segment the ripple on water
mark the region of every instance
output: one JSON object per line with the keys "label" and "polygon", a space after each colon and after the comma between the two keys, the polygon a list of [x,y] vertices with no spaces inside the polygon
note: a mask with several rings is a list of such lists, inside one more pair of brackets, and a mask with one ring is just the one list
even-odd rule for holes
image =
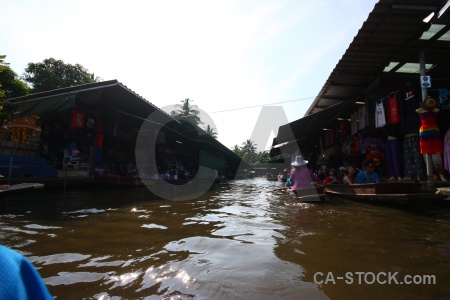
{"label": "ripple on water", "polygon": [[143,224],[141,227],[153,229],[153,228],[160,229],[168,229],[168,227],[156,224],[152,224],[154,223],[150,224]]}
{"label": "ripple on water", "polygon": [[76,253],[59,253],[61,254],[57,254],[45,256],[33,256],[29,257],[29,260],[35,263],[46,265],[62,263],[68,263],[72,262],[81,261],[89,258],[92,255],[87,255]]}
{"label": "ripple on water", "polygon": [[58,226],[46,226],[35,224],[28,224],[24,226],[24,227],[32,229],[59,229],[63,227]]}
{"label": "ripple on water", "polygon": [[44,279],[45,284],[53,286],[60,285],[70,285],[78,283],[87,282],[95,282],[109,277],[109,273],[84,272],[59,272],[57,276],[48,277]]}

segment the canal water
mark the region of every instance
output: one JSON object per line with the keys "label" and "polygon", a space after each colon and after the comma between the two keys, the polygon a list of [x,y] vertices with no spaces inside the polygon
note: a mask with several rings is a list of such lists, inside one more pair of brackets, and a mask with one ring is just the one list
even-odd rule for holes
{"label": "canal water", "polygon": [[182,201],[154,200],[144,188],[133,189],[69,190],[65,193],[45,191],[2,199],[0,203],[0,242],[24,255],[36,266],[53,296],[59,299],[391,299],[448,299],[450,295],[450,206],[439,206],[399,208],[372,205],[337,199],[324,203],[299,204],[273,189],[280,188],[279,183],[260,178],[233,181],[228,185],[209,192],[198,199]]}

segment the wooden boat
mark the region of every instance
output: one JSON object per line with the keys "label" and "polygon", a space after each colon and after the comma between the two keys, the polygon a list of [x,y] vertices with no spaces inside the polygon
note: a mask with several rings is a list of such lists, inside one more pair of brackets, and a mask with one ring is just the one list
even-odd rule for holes
{"label": "wooden boat", "polygon": [[318,186],[314,186],[298,188],[294,190],[288,188],[286,190],[290,197],[295,199],[301,202],[320,202],[325,200],[326,198],[325,190],[325,186],[321,185],[316,185]]}
{"label": "wooden boat", "polygon": [[15,194],[21,192],[30,190],[35,189],[42,189],[44,188],[44,184],[38,183],[19,183],[21,184],[6,185],[8,184],[0,185],[0,197],[4,197],[5,196],[13,193]]}
{"label": "wooden boat", "polygon": [[327,185],[325,188],[325,193],[330,196],[337,196],[347,199],[374,203],[395,204],[407,204],[420,203],[429,204],[439,202],[445,199],[445,196],[432,193],[421,192],[421,184],[416,182],[384,182],[382,183],[360,184],[347,185],[345,184],[339,184]]}

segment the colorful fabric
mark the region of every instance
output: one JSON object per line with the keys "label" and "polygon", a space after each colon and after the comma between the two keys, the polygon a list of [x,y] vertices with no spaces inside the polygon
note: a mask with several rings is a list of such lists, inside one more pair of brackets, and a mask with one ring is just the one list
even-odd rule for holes
{"label": "colorful fabric", "polygon": [[427,111],[419,114],[421,121],[421,126],[419,130],[420,146],[420,150],[422,154],[438,154],[443,152],[443,148],[439,128],[436,121],[437,116],[437,112],[433,111]]}
{"label": "colorful fabric", "polygon": [[400,122],[400,116],[399,105],[397,99],[397,93],[393,92],[395,93],[391,93],[388,97],[388,120],[389,124],[394,124]]}
{"label": "colorful fabric", "polygon": [[49,292],[40,275],[33,265],[23,256],[13,250],[0,245],[0,299],[53,299]]}
{"label": "colorful fabric", "polygon": [[384,103],[380,100],[376,102],[375,115],[375,127],[378,128],[382,127],[386,125],[386,120],[384,108],[383,104]]}
{"label": "colorful fabric", "polygon": [[301,167],[299,168],[295,168],[291,171],[290,178],[292,189],[295,189],[303,187],[311,186],[315,182],[321,183],[321,181],[312,171],[305,167]]}
{"label": "colorful fabric", "polygon": [[404,138],[403,145],[404,169],[404,176],[411,178],[417,177],[421,178],[424,177],[424,172],[425,174],[423,159],[422,155],[420,153],[419,138],[416,134],[412,136],[407,136]]}
{"label": "colorful fabric", "polygon": [[446,133],[444,139],[444,169],[450,172],[450,128]]}
{"label": "colorful fabric", "polygon": [[385,144],[386,148],[385,153],[386,151],[386,164],[389,176],[397,177],[401,177],[400,166],[400,154],[399,156],[400,148],[399,141],[396,139],[387,139]]}
{"label": "colorful fabric", "polygon": [[72,113],[72,127],[77,128],[84,128],[85,124],[86,114],[82,111],[75,109],[74,109]]}

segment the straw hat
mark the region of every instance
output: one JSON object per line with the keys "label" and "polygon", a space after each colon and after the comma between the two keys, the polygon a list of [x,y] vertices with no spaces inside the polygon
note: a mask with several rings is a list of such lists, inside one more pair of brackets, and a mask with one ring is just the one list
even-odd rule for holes
{"label": "straw hat", "polygon": [[290,164],[293,166],[302,166],[307,164],[308,162],[306,159],[305,161],[301,155],[297,155],[299,156],[296,156],[295,161]]}

